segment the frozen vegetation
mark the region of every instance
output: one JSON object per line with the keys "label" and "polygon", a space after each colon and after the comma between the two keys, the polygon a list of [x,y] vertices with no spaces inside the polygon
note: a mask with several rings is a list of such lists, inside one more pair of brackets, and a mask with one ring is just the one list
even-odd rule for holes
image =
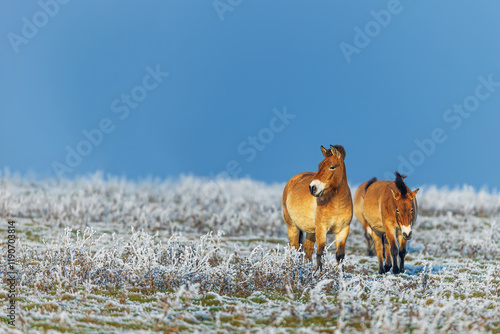
{"label": "frozen vegetation", "polygon": [[[367,256],[361,225],[354,218],[347,244],[345,262],[341,271],[337,268],[332,235],[328,240],[329,245],[322,273],[313,273],[314,266],[303,260],[303,254],[289,249],[281,208],[282,184],[271,185],[246,179],[218,182],[192,177],[183,177],[175,181],[150,180],[136,183],[98,174],[71,181],[33,181],[7,175],[0,176],[0,203],[2,232],[7,230],[7,220],[15,220],[18,240],[16,244],[17,268],[19,272],[16,329],[7,325],[5,306],[0,309],[0,332],[167,332],[220,332],[308,333],[325,332],[350,333],[364,332],[377,333],[500,333],[500,194],[495,191],[470,188],[442,189],[431,186],[422,188],[418,196],[420,212],[406,259],[406,273],[399,275],[377,275],[377,259]],[[6,267],[6,238],[2,236],[2,284],[0,298],[2,306],[8,303],[4,272]]]}

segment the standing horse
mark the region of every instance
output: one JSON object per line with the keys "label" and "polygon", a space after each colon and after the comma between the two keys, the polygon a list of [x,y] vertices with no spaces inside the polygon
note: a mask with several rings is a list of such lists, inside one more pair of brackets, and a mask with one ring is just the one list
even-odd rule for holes
{"label": "standing horse", "polygon": [[[412,238],[412,225],[416,221],[418,208],[417,204],[416,195],[419,189],[412,191],[408,188],[404,181],[405,176],[395,172],[396,177],[394,181],[376,181],[372,179],[357,191],[354,205],[357,219],[361,221],[366,231],[373,239],[379,263],[379,274],[388,272],[392,266],[393,274],[397,274],[404,271],[404,260],[406,253],[406,242]],[[398,249],[400,260],[400,267],[397,261]],[[385,267],[384,264],[384,252],[385,254]],[[396,238],[399,244],[399,250],[396,240]]]}
{"label": "standing horse", "polygon": [[327,232],[334,232],[336,239],[336,254],[337,262],[340,263],[345,258],[345,245],[348,235],[353,212],[351,193],[348,185],[344,160],[346,155],[344,148],[338,144],[327,149],[321,146],[324,159],[319,165],[318,173],[300,173],[291,178],[285,186],[282,199],[284,218],[288,228],[288,235],[291,246],[298,249],[301,230],[307,234],[303,245],[307,260],[311,260],[315,242],[317,242],[317,260],[316,269],[322,270],[321,258],[326,245],[326,236]]}

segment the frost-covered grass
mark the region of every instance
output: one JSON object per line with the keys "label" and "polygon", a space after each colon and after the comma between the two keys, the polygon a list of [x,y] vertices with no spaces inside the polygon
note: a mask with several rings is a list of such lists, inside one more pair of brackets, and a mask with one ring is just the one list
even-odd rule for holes
{"label": "frost-covered grass", "polygon": [[[353,220],[342,271],[337,268],[332,235],[322,274],[313,273],[314,266],[303,260],[303,254],[287,247],[286,228],[281,217],[281,195],[283,184],[269,185],[249,180],[221,181],[217,184],[205,179],[184,177],[176,181],[149,180],[138,184],[97,174],[91,177],[70,181],[33,181],[5,176],[0,179],[0,208],[3,218],[0,222],[5,232],[8,218],[16,220],[18,268],[21,274],[18,282],[17,329],[22,332],[178,332],[310,332],[437,333],[500,332],[500,195],[495,191],[476,191],[468,187],[451,190],[425,186],[419,194],[420,214],[406,260],[406,273],[401,275],[378,275],[376,258],[368,257],[360,223]],[[2,272],[5,267],[6,238],[2,238]],[[8,301],[4,283],[0,295],[4,306]],[[0,321],[0,332],[16,330]],[[6,310],[2,306],[0,316],[4,319]]]}

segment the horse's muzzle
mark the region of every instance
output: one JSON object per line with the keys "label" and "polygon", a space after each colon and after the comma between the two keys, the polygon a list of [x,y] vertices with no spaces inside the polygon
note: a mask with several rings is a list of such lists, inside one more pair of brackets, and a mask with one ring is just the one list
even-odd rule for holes
{"label": "horse's muzzle", "polygon": [[406,240],[411,240],[412,236],[412,231],[408,232],[410,233],[402,233],[403,238]]}
{"label": "horse's muzzle", "polygon": [[318,193],[316,193],[317,191],[317,187],[313,185],[314,186],[309,186],[309,188],[311,195],[315,197],[319,197],[322,196],[323,192],[323,190]]}
{"label": "horse's muzzle", "polygon": [[317,189],[316,186],[311,186],[310,184],[309,188],[311,195],[315,196],[315,193]]}

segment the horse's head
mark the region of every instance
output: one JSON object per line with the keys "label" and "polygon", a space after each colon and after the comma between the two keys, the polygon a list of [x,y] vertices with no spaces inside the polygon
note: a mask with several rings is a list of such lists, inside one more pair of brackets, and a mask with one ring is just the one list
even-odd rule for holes
{"label": "horse's head", "polygon": [[337,145],[333,146],[331,145],[329,150],[321,146],[321,148],[324,158],[319,165],[318,171],[315,175],[312,182],[310,183],[309,188],[311,195],[318,197],[324,196],[340,186],[343,180],[345,173],[345,167],[344,160],[346,155],[345,150],[341,145]]}
{"label": "horse's head", "polygon": [[397,223],[401,229],[402,236],[406,240],[410,240],[412,237],[412,225],[416,216],[416,207],[414,199],[419,189],[413,191],[409,191],[404,181],[405,176],[402,175],[396,172],[396,178],[395,183],[398,190],[394,191],[391,187],[391,192],[393,197],[395,201],[396,210],[395,215]]}

